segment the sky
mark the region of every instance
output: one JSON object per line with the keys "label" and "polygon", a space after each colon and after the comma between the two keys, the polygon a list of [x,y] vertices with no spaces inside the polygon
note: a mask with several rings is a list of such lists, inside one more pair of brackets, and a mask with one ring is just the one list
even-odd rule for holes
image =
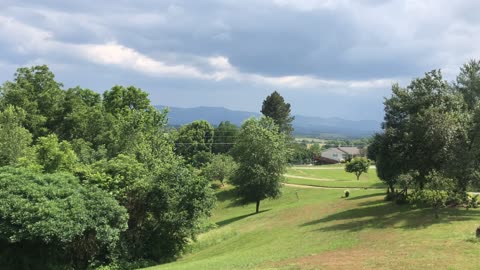
{"label": "sky", "polygon": [[212,106],[258,112],[265,97],[276,89],[291,105],[293,113],[310,116],[337,117],[354,120],[381,120],[383,116],[383,99],[390,96],[392,82],[405,86],[413,79],[433,69],[441,69],[446,79],[453,82],[461,65],[472,59],[479,58],[480,45],[480,1],[452,0],[204,0],[84,0],[80,1],[50,0],[0,0],[0,81],[12,80],[16,69],[20,67],[47,64],[66,88],[78,85],[101,93],[115,85],[133,85],[147,91],[153,104],[183,107]]}

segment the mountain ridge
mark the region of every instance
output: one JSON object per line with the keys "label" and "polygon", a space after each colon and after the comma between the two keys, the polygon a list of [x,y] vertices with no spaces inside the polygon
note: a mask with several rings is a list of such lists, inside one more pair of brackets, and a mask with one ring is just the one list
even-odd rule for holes
{"label": "mountain ridge", "polygon": [[[293,121],[294,135],[307,135],[316,136],[327,135],[331,137],[350,137],[354,138],[371,136],[376,132],[380,131],[380,122],[373,120],[350,120],[337,117],[317,117],[311,116],[295,115],[295,120]],[[161,109],[168,108],[169,125],[178,126],[186,124],[196,120],[206,120],[216,126],[222,121],[229,121],[235,125],[240,126],[242,122],[251,117],[260,117],[260,113],[237,110],[233,110],[222,107],[217,107],[201,106],[188,108],[160,105],[156,105],[156,109]]]}

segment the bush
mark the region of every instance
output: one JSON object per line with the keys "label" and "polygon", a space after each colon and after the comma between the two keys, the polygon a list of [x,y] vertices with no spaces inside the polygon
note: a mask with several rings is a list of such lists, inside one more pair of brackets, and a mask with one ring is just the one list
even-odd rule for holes
{"label": "bush", "polygon": [[345,190],[344,193],[344,197],[347,198],[348,198],[350,194],[349,190]]}
{"label": "bush", "polygon": [[70,268],[85,269],[91,261],[97,258],[108,259],[118,240],[121,232],[126,230],[128,216],[125,209],[109,194],[97,188],[91,187],[83,187],[75,177],[67,173],[43,174],[34,173],[21,169],[2,167],[0,173],[0,269],[66,269]]}
{"label": "bush", "polygon": [[467,194],[467,196],[466,200],[465,205],[468,211],[469,208],[478,208],[479,206],[478,199],[479,195],[477,194],[475,195]]}

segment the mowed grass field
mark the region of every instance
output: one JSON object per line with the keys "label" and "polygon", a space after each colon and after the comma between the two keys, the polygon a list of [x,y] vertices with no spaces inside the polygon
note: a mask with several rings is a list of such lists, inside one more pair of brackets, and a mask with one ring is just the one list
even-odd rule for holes
{"label": "mowed grass field", "polygon": [[355,188],[386,188],[385,184],[378,179],[375,168],[370,168],[368,172],[361,175],[359,180],[356,180],[356,176],[352,173],[348,173],[344,171],[344,165],[336,165],[313,166],[307,167],[295,166],[288,169],[286,176],[286,183],[305,185],[313,186],[328,187]]}
{"label": "mowed grass field", "polygon": [[192,243],[188,252],[181,257],[178,261],[150,268],[155,270],[200,269],[342,269],[433,269],[480,269],[480,242],[476,240],[474,234],[476,227],[480,225],[480,210],[448,209],[441,210],[440,219],[435,219],[431,209],[415,209],[408,206],[400,206],[384,201],[383,190],[352,190],[350,198],[341,198],[344,190],[336,190],[284,187],[282,197],[277,200],[266,200],[261,203],[261,213],[253,214],[255,205],[238,206],[233,203],[233,191],[228,187],[217,192],[218,204],[211,219],[218,227],[199,236],[197,241]]}

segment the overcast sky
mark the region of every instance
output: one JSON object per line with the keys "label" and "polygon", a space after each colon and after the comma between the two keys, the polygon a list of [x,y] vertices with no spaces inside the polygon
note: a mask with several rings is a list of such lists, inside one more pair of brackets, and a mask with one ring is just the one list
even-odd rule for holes
{"label": "overcast sky", "polygon": [[396,82],[405,85],[413,78],[435,68],[441,68],[448,81],[454,79],[461,65],[470,59],[479,57],[480,45],[480,1],[422,0],[226,0],[107,0],[84,0],[80,1],[52,0],[0,0],[0,81],[11,80],[17,67],[47,64],[66,87],[80,86],[102,92],[116,84],[135,85],[150,93],[153,104],[187,107],[202,106],[215,106],[259,112],[263,98],[274,90],[278,90],[292,106],[294,114],[355,119],[383,119],[383,98],[390,95],[391,83]]}

